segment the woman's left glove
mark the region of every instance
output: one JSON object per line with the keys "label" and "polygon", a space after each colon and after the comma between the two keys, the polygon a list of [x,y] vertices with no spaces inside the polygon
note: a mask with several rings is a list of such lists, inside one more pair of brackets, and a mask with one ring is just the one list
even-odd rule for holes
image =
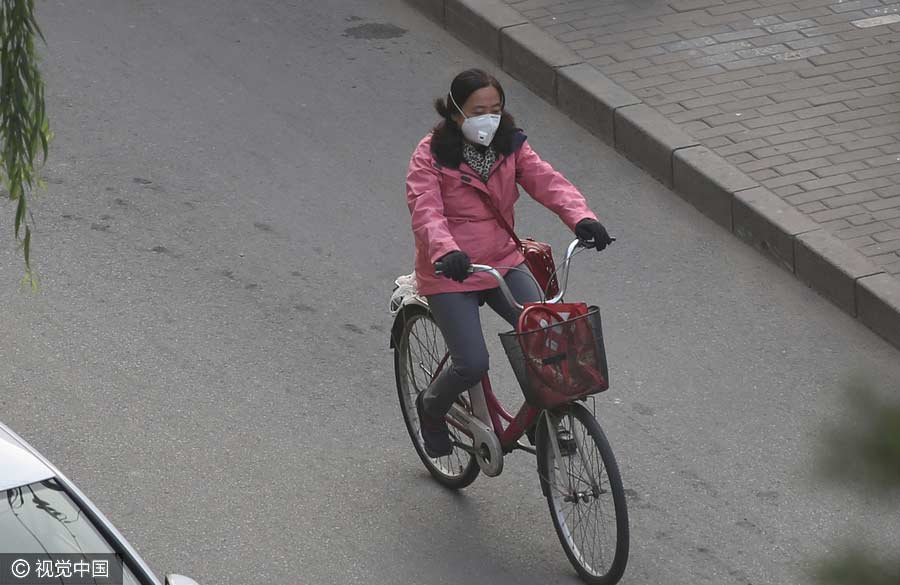
{"label": "woman's left glove", "polygon": [[441,257],[436,264],[435,268],[443,273],[443,275],[455,281],[461,283],[470,276],[469,270],[471,266],[471,262],[469,256],[462,251],[456,250]]}
{"label": "woman's left glove", "polygon": [[604,226],[598,221],[586,218],[578,222],[575,228],[575,236],[590,247],[595,248],[599,251],[603,250],[615,240],[610,237]]}

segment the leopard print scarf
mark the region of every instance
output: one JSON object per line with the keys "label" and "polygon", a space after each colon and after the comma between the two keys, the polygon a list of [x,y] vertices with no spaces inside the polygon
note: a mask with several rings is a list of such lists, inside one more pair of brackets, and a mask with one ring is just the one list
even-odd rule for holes
{"label": "leopard print scarf", "polygon": [[481,178],[483,182],[487,182],[490,171],[497,158],[497,152],[490,146],[482,151],[469,143],[463,145],[463,159]]}

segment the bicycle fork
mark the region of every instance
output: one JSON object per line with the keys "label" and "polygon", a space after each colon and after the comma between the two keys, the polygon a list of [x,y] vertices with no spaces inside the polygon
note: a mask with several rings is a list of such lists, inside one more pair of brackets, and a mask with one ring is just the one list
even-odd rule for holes
{"label": "bicycle fork", "polygon": [[[576,503],[582,501],[586,503],[592,498],[596,499],[605,492],[591,473],[586,474],[590,479],[589,490],[576,491],[571,475],[565,468],[564,459],[577,458],[583,469],[584,463],[582,457],[584,450],[582,442],[577,433],[572,433],[559,427],[561,420],[553,416],[549,411],[545,411],[541,416],[554,458],[554,463],[557,467],[557,473],[565,473],[567,477],[566,488],[564,492],[558,485],[551,485],[546,457],[538,456],[538,473],[543,495],[549,498],[552,488],[556,490],[565,502]],[[570,435],[564,438],[563,434]]]}

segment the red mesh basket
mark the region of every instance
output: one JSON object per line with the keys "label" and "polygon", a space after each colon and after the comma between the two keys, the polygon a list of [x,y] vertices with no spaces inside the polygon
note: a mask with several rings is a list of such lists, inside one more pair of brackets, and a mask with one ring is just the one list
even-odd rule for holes
{"label": "red mesh basket", "polygon": [[526,307],[519,322],[519,330],[499,335],[502,343],[527,402],[533,406],[544,409],[551,408],[606,390],[608,386],[608,372],[599,309],[581,304],[553,305],[534,304]]}

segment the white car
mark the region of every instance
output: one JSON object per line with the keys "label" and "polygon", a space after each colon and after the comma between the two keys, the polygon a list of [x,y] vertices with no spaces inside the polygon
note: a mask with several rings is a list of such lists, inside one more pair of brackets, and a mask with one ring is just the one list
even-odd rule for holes
{"label": "white car", "polygon": [[[4,557],[24,564],[23,570],[30,570],[28,562],[17,559],[15,555],[31,555],[97,558],[91,555],[118,555],[122,568],[122,578],[115,581],[127,585],[163,585],[132,547],[95,505],[62,473],[24,440],[0,422],[0,494],[5,494],[5,502],[0,502],[0,552]],[[198,585],[194,580],[180,575],[168,574],[164,585]],[[0,575],[1,582],[9,575]]]}

